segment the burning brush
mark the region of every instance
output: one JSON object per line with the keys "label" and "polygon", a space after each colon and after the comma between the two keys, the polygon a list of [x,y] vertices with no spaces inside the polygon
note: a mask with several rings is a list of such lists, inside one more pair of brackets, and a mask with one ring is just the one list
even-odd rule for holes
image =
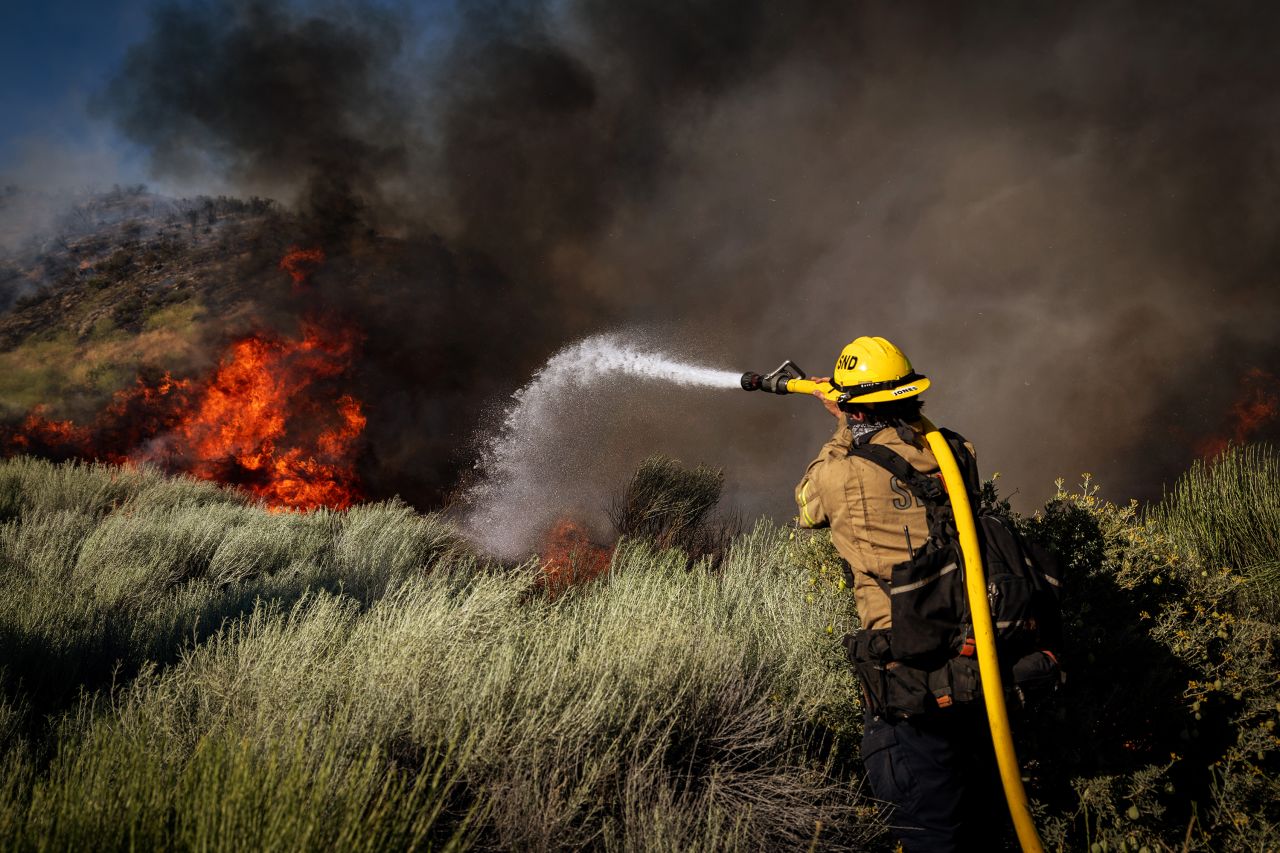
{"label": "burning brush", "polygon": [[586,530],[579,524],[567,518],[561,518],[547,534],[541,554],[541,586],[553,597],[576,585],[586,583],[605,573],[610,566],[614,549],[592,543]]}
{"label": "burning brush", "polygon": [[[7,455],[26,453],[57,459],[82,458],[122,464],[146,462],[167,470],[238,487],[276,509],[346,508],[363,497],[356,465],[367,420],[360,399],[342,389],[361,338],[359,330],[328,319],[305,319],[296,338],[260,332],[234,341],[226,348],[211,374],[201,379],[141,375],[133,387],[116,392],[111,402],[87,425],[51,419],[44,407],[35,407],[18,426],[0,432],[0,449]],[[323,251],[294,249],[280,263],[299,288],[324,258]]]}

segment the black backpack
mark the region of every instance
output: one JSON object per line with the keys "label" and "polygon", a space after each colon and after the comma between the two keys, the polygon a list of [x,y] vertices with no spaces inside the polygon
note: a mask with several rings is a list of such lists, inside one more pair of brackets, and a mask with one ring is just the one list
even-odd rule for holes
{"label": "black backpack", "polygon": [[[850,448],[850,455],[865,458],[884,468],[925,506],[930,537],[912,551],[911,559],[893,566],[891,583],[879,582],[890,598],[892,628],[887,632],[865,632],[850,641],[850,652],[873,699],[896,716],[910,716],[957,702],[973,701],[981,695],[970,612],[964,584],[964,567],[952,503],[939,477],[923,474],[888,446],[863,443]],[[940,431],[955,455],[974,511],[998,652],[1006,685],[1022,705],[1053,692],[1063,680],[1056,656],[1062,642],[1060,598],[1062,563],[1053,553],[1022,537],[1004,518],[979,510],[979,479],[975,461],[959,435],[946,429]],[[878,674],[869,679],[868,662]],[[875,697],[876,687],[884,688],[883,696]]]}

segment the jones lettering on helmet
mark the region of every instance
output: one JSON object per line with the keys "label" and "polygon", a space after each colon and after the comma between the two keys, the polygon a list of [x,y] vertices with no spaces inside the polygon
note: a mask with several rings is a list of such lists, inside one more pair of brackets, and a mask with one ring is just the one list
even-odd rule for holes
{"label": "jones lettering on helmet", "polygon": [[911,385],[896,389],[892,392],[892,396],[897,396],[916,391],[918,386],[914,385]]}
{"label": "jones lettering on helmet", "polygon": [[859,360],[858,356],[851,354],[842,354],[838,359],[836,366],[836,370],[853,370],[856,366]]}

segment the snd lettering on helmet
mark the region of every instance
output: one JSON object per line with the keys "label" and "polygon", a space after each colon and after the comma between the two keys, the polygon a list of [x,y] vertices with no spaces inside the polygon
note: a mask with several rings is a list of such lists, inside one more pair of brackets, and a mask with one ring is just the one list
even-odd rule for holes
{"label": "snd lettering on helmet", "polygon": [[892,396],[898,396],[917,391],[917,385],[909,385],[892,391]]}
{"label": "snd lettering on helmet", "polygon": [[847,353],[839,355],[836,365],[836,370],[854,370],[859,360],[859,356],[852,354]]}

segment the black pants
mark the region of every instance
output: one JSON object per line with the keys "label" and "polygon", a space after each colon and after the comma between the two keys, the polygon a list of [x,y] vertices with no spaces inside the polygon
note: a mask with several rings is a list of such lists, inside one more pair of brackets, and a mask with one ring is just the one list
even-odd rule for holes
{"label": "black pants", "polygon": [[999,780],[989,729],[980,703],[945,710],[927,719],[890,723],[879,717],[867,717],[862,744],[862,757],[874,795],[894,807],[888,818],[894,834],[908,853],[939,853],[943,851],[991,851],[1004,849],[1011,834],[1011,822]]}

